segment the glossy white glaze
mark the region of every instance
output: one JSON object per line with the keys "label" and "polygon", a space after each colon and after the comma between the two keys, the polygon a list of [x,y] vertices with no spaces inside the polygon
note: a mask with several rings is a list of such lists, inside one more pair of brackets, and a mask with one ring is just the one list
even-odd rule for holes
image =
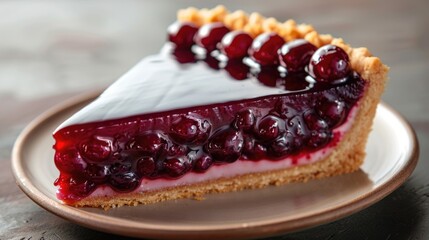
{"label": "glossy white glaze", "polygon": [[234,80],[229,77],[227,72],[212,70],[203,62],[192,64],[180,64],[163,50],[160,54],[146,57],[139,63],[109,87],[94,101],[65,121],[55,131],[70,125],[115,119],[147,113],[151,113],[183,108],[254,98],[269,95],[283,94],[287,92],[279,88],[268,87],[261,84],[255,79],[240,81]]}

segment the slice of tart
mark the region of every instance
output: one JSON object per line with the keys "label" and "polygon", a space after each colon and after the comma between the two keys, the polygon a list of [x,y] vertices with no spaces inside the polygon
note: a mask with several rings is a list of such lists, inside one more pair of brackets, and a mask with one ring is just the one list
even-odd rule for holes
{"label": "slice of tart", "polygon": [[179,198],[198,198],[207,193],[232,191],[305,181],[356,171],[363,162],[365,146],[379,100],[384,88],[388,68],[364,48],[352,48],[341,40],[328,35],[320,35],[309,25],[298,25],[292,20],[281,23],[272,18],[265,18],[255,12],[249,15],[241,11],[229,13],[222,5],[210,10],[189,8],[178,12],[178,21],[168,28],[168,42],[158,55],[148,56],[113,84],[94,101],[67,120],[54,132],[55,163],[61,174],[54,184],[58,187],[57,197],[69,205],[109,208],[124,205],[144,204]]}

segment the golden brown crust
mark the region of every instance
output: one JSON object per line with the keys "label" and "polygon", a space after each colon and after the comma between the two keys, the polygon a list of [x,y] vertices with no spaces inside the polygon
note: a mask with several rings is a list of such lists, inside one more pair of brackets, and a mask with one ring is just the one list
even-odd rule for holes
{"label": "golden brown crust", "polygon": [[191,21],[198,25],[211,22],[223,21],[230,29],[241,29],[255,36],[263,32],[272,31],[276,32],[288,41],[299,38],[304,38],[319,47],[328,44],[334,44],[344,49],[349,55],[352,67],[357,72],[367,81],[366,91],[359,104],[355,119],[350,130],[345,134],[343,139],[332,153],[324,159],[312,164],[268,172],[248,174],[236,177],[220,179],[213,181],[149,192],[124,194],[119,195],[114,198],[104,197],[86,198],[74,204],[80,207],[85,206],[109,208],[126,205],[148,204],[168,200],[184,198],[191,198],[202,199],[205,194],[219,192],[227,192],[266,187],[270,185],[279,185],[294,182],[305,182],[312,179],[317,179],[357,171],[365,158],[365,147],[377,106],[385,86],[388,69],[377,57],[373,57],[366,48],[353,48],[346,44],[342,39],[334,38],[330,35],[319,35],[311,25],[302,24],[298,25],[292,20],[281,23],[273,18],[265,18],[257,13],[247,14],[241,10],[230,13],[221,5],[210,10],[190,8],[178,11],[178,17],[179,21]]}

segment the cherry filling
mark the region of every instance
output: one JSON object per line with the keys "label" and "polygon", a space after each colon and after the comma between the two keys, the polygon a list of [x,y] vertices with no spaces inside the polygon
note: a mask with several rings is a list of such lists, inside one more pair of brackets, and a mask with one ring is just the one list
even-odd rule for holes
{"label": "cherry filling", "polygon": [[[221,24],[212,24],[207,27],[203,26],[197,31],[196,27],[187,23],[176,23],[169,31],[169,40],[176,44],[170,58],[176,59],[178,64],[195,64],[206,65],[206,76],[224,70],[229,81],[251,81],[261,87],[278,88],[283,94],[264,96],[251,99],[184,108],[171,111],[144,114],[126,118],[68,126],[55,133],[55,163],[60,172],[60,176],[55,183],[59,188],[58,198],[71,202],[81,199],[89,195],[99,186],[109,186],[117,192],[130,192],[136,189],[143,179],[174,179],[179,178],[189,172],[202,173],[208,170],[211,166],[239,161],[258,161],[264,159],[274,161],[316,151],[339,141],[333,135],[333,130],[345,122],[350,111],[360,99],[365,89],[365,81],[356,73],[350,70],[347,54],[340,48],[330,45],[317,49],[306,41],[299,40],[285,44],[283,39],[274,34],[264,34],[256,39],[250,45],[250,36],[242,32],[231,32]],[[207,49],[206,55],[196,55],[191,51],[193,43]],[[232,60],[218,60],[209,53],[217,49]],[[256,68],[245,63],[246,57],[261,65]],[[276,64],[280,64],[287,71],[279,71]],[[183,74],[193,75],[184,68]],[[228,86],[211,86],[215,88]],[[250,56],[245,55],[249,51]]]}

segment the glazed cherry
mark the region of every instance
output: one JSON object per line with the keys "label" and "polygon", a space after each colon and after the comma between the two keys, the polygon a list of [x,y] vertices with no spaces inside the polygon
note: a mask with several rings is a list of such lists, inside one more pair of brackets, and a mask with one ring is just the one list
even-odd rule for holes
{"label": "glazed cherry", "polygon": [[272,142],[270,144],[268,147],[268,152],[270,156],[275,157],[283,157],[292,154],[295,150],[295,137],[290,133],[288,132],[283,134]]}
{"label": "glazed cherry", "polygon": [[179,158],[172,158],[170,159],[166,159],[163,164],[163,169],[166,173],[169,176],[175,178],[183,175],[190,169],[190,165],[189,164],[186,160]]}
{"label": "glazed cherry", "polygon": [[113,174],[110,178],[109,183],[110,185],[115,191],[120,192],[130,192],[134,190],[138,187],[139,183],[139,179],[137,174],[133,172],[118,172],[120,173]]}
{"label": "glazed cherry", "polygon": [[202,155],[194,161],[194,168],[193,166],[194,171],[199,172],[204,172],[212,165],[213,161],[213,159],[209,156],[205,154]]}
{"label": "glazed cherry", "polygon": [[252,130],[256,122],[256,118],[253,110],[251,109],[242,109],[244,110],[240,110],[236,115],[234,120],[232,124],[233,127],[239,130],[242,130],[247,131]]}
{"label": "glazed cherry", "polygon": [[211,124],[206,120],[198,116],[190,115],[180,116],[176,121],[171,124],[170,131],[169,135],[174,141],[180,144],[195,145],[200,145],[204,143],[208,139],[211,129]]}
{"label": "glazed cherry", "polygon": [[212,23],[206,24],[201,27],[200,28],[196,34],[194,38],[195,43],[199,46],[204,48],[209,52],[215,50],[217,45],[222,39],[230,30],[222,23],[218,22],[214,22],[216,23]]}
{"label": "glazed cherry", "polygon": [[284,128],[284,124],[283,120],[275,116],[271,115],[268,115],[261,119],[261,120],[258,125],[257,130],[257,135],[260,140],[265,141],[269,141],[273,140],[278,137]]}
{"label": "glazed cherry", "polygon": [[115,163],[110,166],[110,173],[113,174],[127,172],[131,170],[132,166],[133,165],[131,161],[123,160],[117,160]]}
{"label": "glazed cherry", "polygon": [[70,194],[71,194],[75,197],[79,197],[77,198],[88,196],[91,192],[95,190],[96,186],[95,183],[90,180],[83,177],[70,177],[67,182],[67,186],[66,186]]}
{"label": "glazed cherry", "polygon": [[128,143],[128,148],[137,150],[142,154],[148,156],[158,157],[160,155],[164,155],[168,147],[169,141],[166,136],[165,137],[162,133],[156,132],[150,132],[142,135],[137,136],[132,140]]}
{"label": "glazed cherry", "polygon": [[308,66],[308,71],[311,76],[318,81],[327,82],[335,82],[344,78],[350,73],[350,67],[349,58],[346,52],[341,48],[337,46],[333,45],[325,45],[317,50],[313,55]]}
{"label": "glazed cherry", "polygon": [[307,143],[307,145],[308,147],[316,149],[324,146],[327,145],[332,137],[332,134],[328,131],[312,131],[311,135]]}
{"label": "glazed cherry", "polygon": [[243,154],[249,159],[255,160],[264,158],[266,155],[267,150],[265,146],[258,142],[253,138],[250,136],[246,136],[244,139],[244,141]]}
{"label": "glazed cherry", "polygon": [[80,154],[86,161],[99,162],[103,161],[104,160],[109,157],[112,151],[113,144],[111,139],[94,137],[87,141],[81,144],[80,148],[79,149]]}
{"label": "glazed cherry", "polygon": [[333,101],[327,101],[320,103],[317,107],[318,114],[324,118],[330,127],[334,127],[341,123],[344,119],[346,114],[346,107],[344,101],[335,100]]}
{"label": "glazed cherry", "polygon": [[286,68],[288,72],[295,72],[302,71],[309,62],[313,54],[317,49],[314,45],[303,39],[298,39],[285,44],[279,49],[278,53],[280,65]]}
{"label": "glazed cherry", "polygon": [[224,162],[234,162],[240,157],[243,146],[243,137],[241,132],[235,130],[230,128],[224,128],[226,129],[221,129],[214,133],[206,145],[206,150],[215,161]]}
{"label": "glazed cherry", "polygon": [[250,68],[249,66],[245,64],[241,61],[236,61],[233,59],[234,60],[229,60],[224,68],[229,74],[231,77],[237,80],[242,80],[247,79],[249,74]]}
{"label": "glazed cherry", "polygon": [[101,184],[106,182],[110,176],[110,171],[109,166],[104,165],[90,164],[89,164],[85,170],[86,173],[91,181],[98,184]]}
{"label": "glazed cherry", "polygon": [[87,167],[87,163],[83,160],[79,154],[79,153],[72,151],[65,151],[61,152],[56,152],[54,158],[55,164],[58,169],[63,172],[69,173],[82,172]]}
{"label": "glazed cherry", "polygon": [[220,51],[230,59],[239,59],[243,58],[248,55],[247,54],[249,47],[252,45],[253,39],[250,35],[243,31],[237,30],[228,33],[223,37],[221,42],[220,45]]}
{"label": "glazed cherry", "polygon": [[251,47],[250,47],[248,52],[250,57],[256,62],[260,64],[261,66],[274,65],[278,64],[278,57],[277,52],[280,47],[285,43],[284,39],[277,34],[272,32],[267,33],[263,33],[256,37],[252,43]]}
{"label": "glazed cherry", "polygon": [[328,129],[328,123],[317,114],[317,113],[313,111],[309,111],[305,113],[304,114],[304,119],[306,124],[310,130],[313,130],[320,131]]}
{"label": "glazed cherry", "polygon": [[170,157],[182,156],[186,155],[188,151],[188,147],[187,147],[183,145],[175,144],[171,144],[169,148],[168,147],[168,151],[167,155]]}
{"label": "glazed cherry", "polygon": [[194,37],[198,30],[198,29],[193,23],[187,22],[179,22],[177,21],[169,26],[167,30],[168,34],[168,40],[176,45],[176,49],[190,49],[191,47],[194,43]]}
{"label": "glazed cherry", "polygon": [[142,157],[137,161],[136,172],[139,176],[143,177],[144,176],[151,176],[156,172],[157,168],[155,160],[153,157]]}

